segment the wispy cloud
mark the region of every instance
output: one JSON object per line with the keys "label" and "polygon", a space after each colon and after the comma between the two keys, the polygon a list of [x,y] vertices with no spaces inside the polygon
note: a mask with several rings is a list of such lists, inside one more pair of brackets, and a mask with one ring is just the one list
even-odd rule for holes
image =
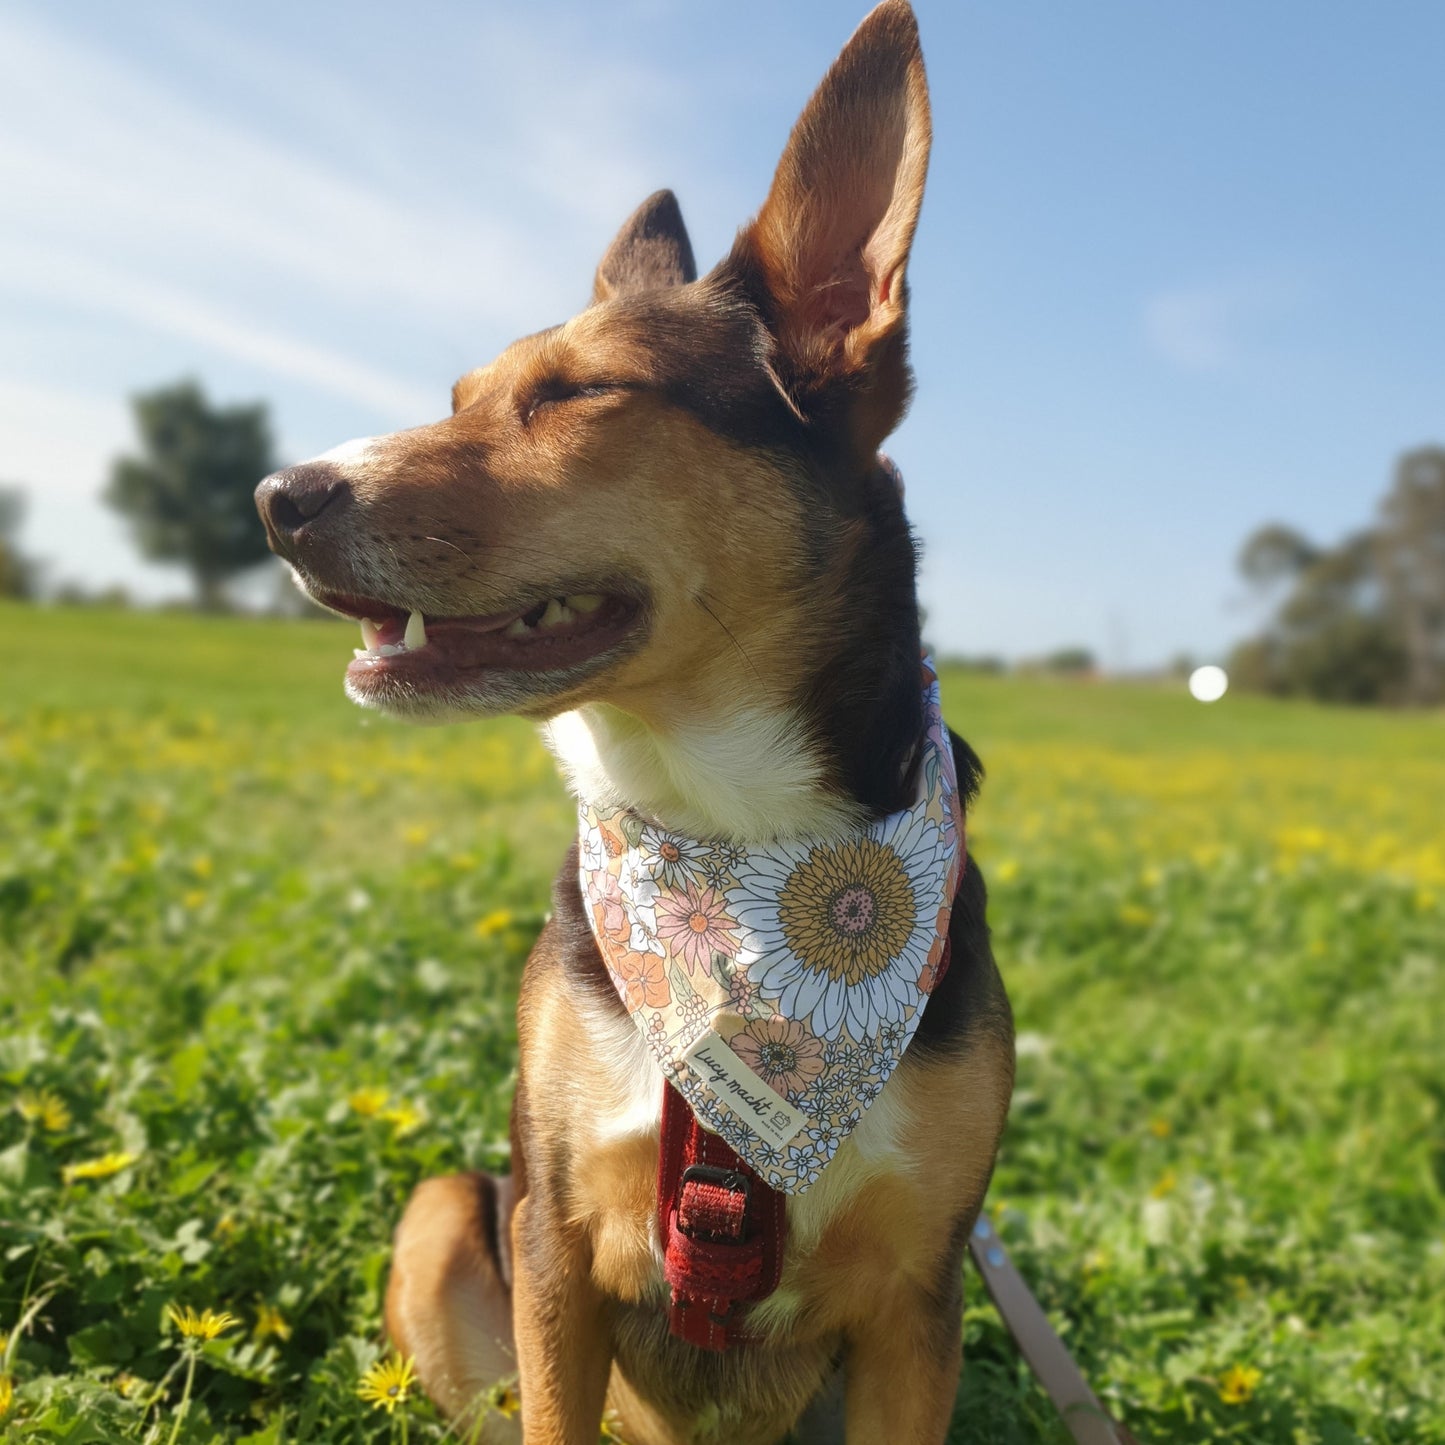
{"label": "wispy cloud", "polygon": [[1170,290],[1158,294],[1146,301],[1143,317],[1144,342],[1159,358],[1185,371],[1216,372],[1248,360],[1261,342],[1261,333],[1267,326],[1296,309],[1302,299],[1302,288],[1296,279],[1278,277],[1241,280]]}
{"label": "wispy cloud", "polygon": [[137,326],[192,342],[203,350],[222,353],[254,365],[274,375],[309,384],[319,391],[359,403],[382,415],[419,422],[438,409],[438,387],[424,388],[354,361],[341,353],[247,321],[187,290],[156,282],[81,255],[0,243],[0,270],[5,286],[21,289],[31,300],[46,300],[99,315],[120,318]]}
{"label": "wispy cloud", "polygon": [[[572,231],[604,214],[619,219],[650,185],[652,169],[634,147],[608,160],[576,142],[605,102],[625,115],[633,96],[656,96],[660,86],[636,68],[576,65],[499,20],[497,42],[510,64],[495,68],[490,106],[505,107],[502,83],[555,100],[524,138],[478,131],[445,141],[466,151],[471,171],[422,182],[394,164],[390,184],[369,174],[362,147],[341,162],[324,160],[325,146],[278,142],[262,123],[267,94],[307,91],[301,67],[258,47],[211,28],[200,33],[215,68],[254,75],[257,123],[241,124],[172,83],[20,10],[0,11],[0,187],[6,214],[0,240],[21,265],[0,267],[0,292],[125,319],[385,412],[416,394],[375,364],[345,363],[314,338],[330,314],[363,343],[389,325],[448,338],[506,336],[562,313],[585,291],[586,275],[558,275],[538,232]],[[364,113],[366,105],[335,80],[316,89],[333,112]],[[512,206],[487,206],[477,176],[490,174]],[[409,140],[423,150],[435,138],[418,135]]]}

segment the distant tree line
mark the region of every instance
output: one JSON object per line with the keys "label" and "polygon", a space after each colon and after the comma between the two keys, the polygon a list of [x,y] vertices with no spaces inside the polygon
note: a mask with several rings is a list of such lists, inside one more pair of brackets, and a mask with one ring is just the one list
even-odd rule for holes
{"label": "distant tree line", "polygon": [[1445,447],[1426,446],[1404,454],[1397,463],[1390,488],[1380,503],[1374,524],[1350,535],[1333,547],[1321,546],[1289,526],[1276,523],[1262,527],[1244,542],[1238,565],[1245,580],[1274,606],[1263,632],[1236,647],[1229,666],[1237,685],[1257,690],[1345,703],[1434,705],[1445,701]]}

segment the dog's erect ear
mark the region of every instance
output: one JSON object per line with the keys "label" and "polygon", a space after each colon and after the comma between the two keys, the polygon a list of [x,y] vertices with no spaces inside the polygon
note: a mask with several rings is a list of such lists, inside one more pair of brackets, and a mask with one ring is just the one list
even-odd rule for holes
{"label": "dog's erect ear", "polygon": [[696,269],[692,249],[676,198],[671,190],[663,189],[649,196],[624,224],[599,264],[594,280],[593,303],[633,292],[683,284],[696,280]]}
{"label": "dog's erect ear", "polygon": [[901,417],[908,396],[905,269],[921,205],[931,136],[927,88],[915,17],[906,0],[886,0],[867,16],[832,66],[793,128],[765,203],[755,221],[740,234],[732,260],[758,276],[769,299],[785,384],[793,383],[802,394],[829,380],[849,378],[857,384],[854,432],[861,446],[876,446]]}

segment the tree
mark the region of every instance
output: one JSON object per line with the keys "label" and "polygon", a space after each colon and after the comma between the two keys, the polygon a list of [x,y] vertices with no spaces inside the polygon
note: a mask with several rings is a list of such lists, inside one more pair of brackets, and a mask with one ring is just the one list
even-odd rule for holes
{"label": "tree", "polygon": [[25,494],[18,486],[0,485],[0,597],[25,599],[34,596],[38,580],[36,564],[20,552],[17,538],[26,508]]}
{"label": "tree", "polygon": [[1378,566],[1389,609],[1398,620],[1406,661],[1406,692],[1410,701],[1425,704],[1445,701],[1445,448],[1424,447],[1403,455],[1396,467],[1393,485],[1380,507],[1381,522],[1376,537]]}
{"label": "tree", "polygon": [[213,409],[197,383],[185,381],[132,398],[142,455],[116,460],[103,500],[128,519],[142,555],[156,561],[180,561],[191,571],[199,606],[212,611],[224,607],[226,581],[236,573],[264,560],[269,555],[264,532],[256,515],[252,495],[258,480],[276,469],[265,404]]}
{"label": "tree", "polygon": [[1266,591],[1278,585],[1295,579],[1319,558],[1318,552],[1311,542],[1294,529],[1274,522],[1260,528],[1244,543],[1238,563],[1240,572],[1257,590]]}
{"label": "tree", "polygon": [[1380,505],[1378,526],[1352,534],[1334,548],[1320,547],[1293,529],[1277,523],[1262,527],[1246,540],[1239,557],[1239,570],[1259,595],[1278,603],[1263,634],[1236,647],[1230,663],[1237,684],[1269,691],[1304,694],[1331,701],[1438,703],[1445,700],[1445,448],[1429,445],[1404,454],[1396,465],[1392,486]]}
{"label": "tree", "polygon": [[1387,605],[1379,571],[1377,534],[1368,530],[1352,534],[1334,548],[1319,547],[1291,529],[1275,523],[1257,530],[1244,544],[1239,557],[1239,570],[1260,594],[1275,597],[1288,585],[1263,636],[1238,645],[1230,658],[1229,669],[1239,687],[1342,703],[1371,704],[1400,701],[1404,694],[1405,657],[1398,620]]}

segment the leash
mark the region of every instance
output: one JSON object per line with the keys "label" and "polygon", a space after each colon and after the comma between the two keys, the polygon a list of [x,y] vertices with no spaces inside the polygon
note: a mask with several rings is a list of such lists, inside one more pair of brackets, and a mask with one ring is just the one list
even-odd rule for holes
{"label": "leash", "polygon": [[1077,1445],[1138,1445],[1128,1428],[1110,1416],[1087,1383],[1065,1345],[1051,1325],[1041,1306],[1012,1262],[989,1221],[981,1216],[974,1226],[969,1242],[970,1252],[992,1300],[1015,1343],[1054,1404]]}

